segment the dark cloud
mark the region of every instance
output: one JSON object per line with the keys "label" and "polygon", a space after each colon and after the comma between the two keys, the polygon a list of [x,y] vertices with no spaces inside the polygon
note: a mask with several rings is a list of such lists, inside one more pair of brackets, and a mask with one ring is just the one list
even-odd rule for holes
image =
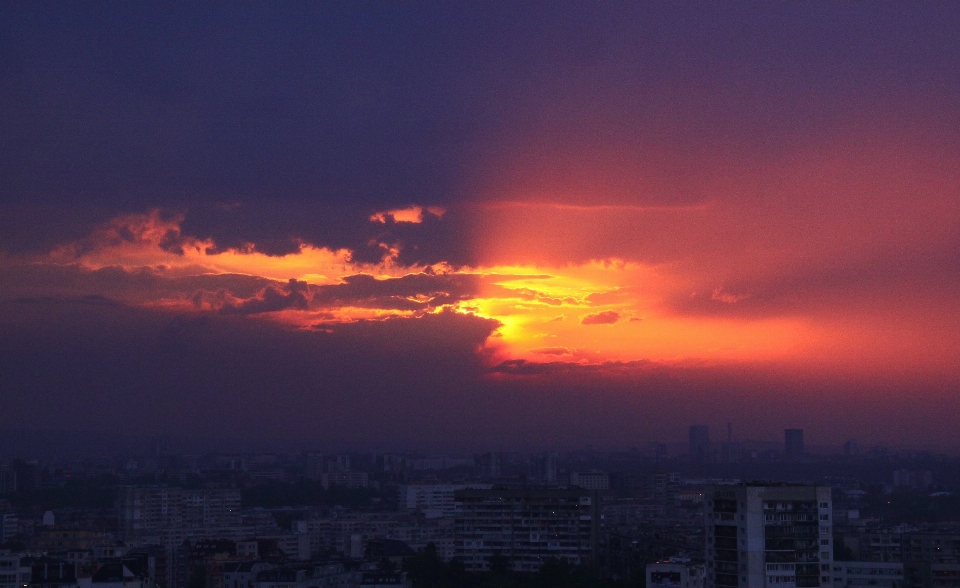
{"label": "dark cloud", "polygon": [[282,289],[271,286],[264,289],[254,297],[235,303],[226,303],[219,309],[222,314],[255,314],[267,312],[273,312],[290,309],[295,310],[307,310],[310,304],[308,284],[291,278],[287,285]]}
{"label": "dark cloud", "polygon": [[[637,446],[647,441],[680,439],[691,421],[720,426],[729,420],[758,438],[779,439],[784,426],[802,424],[811,443],[840,443],[853,436],[865,443],[907,439],[942,443],[956,427],[957,401],[949,385],[919,380],[908,384],[883,377],[834,381],[784,366],[678,366],[641,362],[582,365],[560,362],[501,361],[478,351],[497,326],[497,322],[452,312],[330,326],[322,331],[286,328],[273,322],[213,313],[171,313],[137,309],[99,298],[11,300],[0,304],[0,393],[4,402],[0,427],[101,431],[106,421],[115,434],[233,438],[240,430],[246,443],[296,441],[310,447],[429,448],[440,451],[510,448]],[[910,396],[898,392],[910,384]]]}
{"label": "dark cloud", "polygon": [[189,276],[178,276],[167,270],[154,268],[142,268],[130,271],[114,265],[95,270],[85,269],[73,264],[64,265],[8,261],[0,267],[0,300],[38,296],[70,298],[84,296],[98,296],[128,303],[144,303],[168,300],[186,299],[200,293],[228,294],[237,298],[251,298],[269,286],[280,286],[274,281],[263,277],[235,274],[208,274]]}
{"label": "dark cloud", "polygon": [[[323,331],[298,330],[238,316],[203,313],[171,313],[135,309],[104,299],[87,298],[70,300],[36,299],[0,303],[0,388],[6,407],[1,425],[72,429],[93,427],[105,420],[118,432],[208,433],[230,437],[239,427],[255,436],[303,437],[332,441],[438,441],[451,434],[446,419],[464,422],[463,395],[471,396],[484,369],[477,351],[498,323],[494,321],[447,312],[411,319],[393,319],[338,325]],[[41,417],[28,423],[11,418],[15,415]]]}
{"label": "dark cloud", "polygon": [[[294,251],[299,241],[351,248],[364,260],[380,256],[379,243],[400,244],[403,260],[469,262],[479,253],[462,238],[470,214],[456,208],[483,199],[513,198],[531,192],[576,201],[602,194],[609,201],[671,205],[703,201],[703,186],[728,173],[730,154],[749,162],[785,152],[862,114],[906,116],[929,129],[955,129],[957,91],[948,66],[960,59],[960,11],[950,4],[848,8],[828,3],[751,8],[647,5],[432,5],[233,5],[212,10],[152,3],[112,4],[108,8],[24,3],[0,14],[0,37],[5,58],[0,67],[0,201],[0,248],[45,247],[87,233],[92,223],[162,205],[187,214],[187,231],[229,247],[252,242],[271,255]],[[427,215],[421,225],[367,226],[371,213],[412,204],[441,205],[449,211],[441,220]]]}
{"label": "dark cloud", "polygon": [[544,355],[555,355],[559,356],[568,355],[572,355],[573,352],[568,348],[564,347],[542,347],[540,348],[535,348],[530,350],[531,353],[539,354]]}
{"label": "dark cloud", "polygon": [[583,317],[581,321],[581,325],[604,325],[617,323],[621,318],[620,313],[613,311],[606,311],[594,314],[589,314]]}

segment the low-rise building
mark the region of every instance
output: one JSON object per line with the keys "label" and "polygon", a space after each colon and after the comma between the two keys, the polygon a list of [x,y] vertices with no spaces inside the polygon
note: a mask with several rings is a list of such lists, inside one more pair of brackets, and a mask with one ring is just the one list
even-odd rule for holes
{"label": "low-rise building", "polygon": [[704,563],[692,564],[688,558],[672,558],[665,561],[646,565],[646,588],[704,588]]}
{"label": "low-rise building", "polygon": [[903,584],[904,572],[903,562],[850,561],[838,561],[833,563],[833,588],[860,588],[865,587],[888,588],[901,588]]}

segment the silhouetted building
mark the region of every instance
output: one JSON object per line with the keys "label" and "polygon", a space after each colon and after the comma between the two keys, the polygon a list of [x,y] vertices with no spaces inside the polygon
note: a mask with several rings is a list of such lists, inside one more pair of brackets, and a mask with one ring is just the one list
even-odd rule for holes
{"label": "silhouetted building", "polygon": [[501,472],[502,454],[495,452],[474,455],[475,472],[479,477],[487,479],[495,479],[501,477]]}
{"label": "silhouetted building", "polygon": [[570,485],[577,486],[587,490],[610,490],[610,477],[608,473],[599,471],[591,471],[589,472],[570,472]]}
{"label": "silhouetted building", "polygon": [[844,454],[849,457],[855,456],[859,454],[859,450],[857,442],[855,439],[849,439],[844,445]]}
{"label": "silhouetted building", "polygon": [[788,459],[796,459],[802,457],[804,454],[804,442],[803,429],[785,429],[785,457]]}
{"label": "silhouetted building", "polygon": [[32,563],[29,587],[60,588],[75,587],[77,583],[76,564],[64,560],[45,558],[40,558]]}
{"label": "silhouetted building", "polygon": [[552,485],[557,483],[558,465],[558,457],[556,453],[550,453],[548,452],[534,455],[530,457],[529,470],[530,480],[535,483]]}
{"label": "silhouetted building", "polygon": [[701,463],[705,461],[707,457],[710,445],[709,434],[709,430],[707,425],[692,425],[689,430],[689,452],[693,460]]}
{"label": "silhouetted building", "polygon": [[893,472],[893,486],[896,488],[907,488],[917,490],[928,490],[933,484],[933,479],[931,471],[916,471],[904,469],[900,469]]}

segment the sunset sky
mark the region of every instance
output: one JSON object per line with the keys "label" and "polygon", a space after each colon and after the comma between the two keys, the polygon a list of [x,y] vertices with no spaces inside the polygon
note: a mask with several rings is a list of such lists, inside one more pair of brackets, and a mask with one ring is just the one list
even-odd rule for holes
{"label": "sunset sky", "polygon": [[157,3],[22,3],[0,13],[0,428],[87,431],[108,427],[123,434],[295,441],[322,446],[445,450],[642,445],[648,441],[680,441],[690,423],[707,423],[718,433],[729,420],[740,438],[777,440],[788,427],[805,428],[809,445],[888,443],[958,449],[960,421],[960,6],[956,3],[455,3],[233,3],[216,6]]}

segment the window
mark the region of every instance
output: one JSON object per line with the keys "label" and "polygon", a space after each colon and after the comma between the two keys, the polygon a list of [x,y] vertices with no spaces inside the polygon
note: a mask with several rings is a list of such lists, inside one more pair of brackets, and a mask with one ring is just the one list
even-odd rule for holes
{"label": "window", "polygon": [[829,519],[829,514],[821,514],[820,516],[820,520],[824,521],[828,521]]}
{"label": "window", "polygon": [[821,539],[821,545],[827,546],[828,544],[829,546],[829,539]]}

